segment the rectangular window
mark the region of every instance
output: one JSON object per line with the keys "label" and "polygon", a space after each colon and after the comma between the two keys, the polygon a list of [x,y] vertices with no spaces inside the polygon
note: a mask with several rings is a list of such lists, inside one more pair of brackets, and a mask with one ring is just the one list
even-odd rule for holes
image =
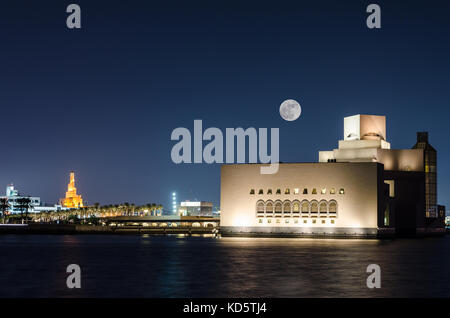
{"label": "rectangular window", "polygon": [[321,194],[326,194],[326,188],[322,188],[321,190]]}
{"label": "rectangular window", "polygon": [[299,194],[299,189],[297,188],[294,189],[294,194]]}
{"label": "rectangular window", "polygon": [[263,193],[263,189],[260,189],[259,191],[259,195],[262,195]]}
{"label": "rectangular window", "polygon": [[390,213],[389,204],[387,203],[384,215],[384,226],[389,226],[390,222],[389,223],[390,219],[389,221],[390,217],[389,215]]}
{"label": "rectangular window", "polygon": [[395,198],[395,181],[393,180],[384,180],[384,183],[389,185],[389,197],[393,198],[394,196]]}
{"label": "rectangular window", "polygon": [[345,193],[344,188],[342,188],[339,190],[339,194],[344,194]]}
{"label": "rectangular window", "polygon": [[312,193],[313,194],[317,194],[317,192],[316,188],[313,188]]}
{"label": "rectangular window", "polygon": [[255,190],[253,189],[250,190],[250,195],[254,195],[255,194]]}
{"label": "rectangular window", "polygon": [[303,194],[308,194],[308,192],[307,188],[304,188],[303,190]]}
{"label": "rectangular window", "polygon": [[331,188],[330,190],[330,194],[335,194],[335,188]]}
{"label": "rectangular window", "polygon": [[288,188],[285,190],[285,194],[290,194],[290,189]]}
{"label": "rectangular window", "polygon": [[272,189],[268,189],[267,194],[271,195],[272,193]]}
{"label": "rectangular window", "polygon": [[277,189],[276,192],[277,195],[281,194],[281,189]]}

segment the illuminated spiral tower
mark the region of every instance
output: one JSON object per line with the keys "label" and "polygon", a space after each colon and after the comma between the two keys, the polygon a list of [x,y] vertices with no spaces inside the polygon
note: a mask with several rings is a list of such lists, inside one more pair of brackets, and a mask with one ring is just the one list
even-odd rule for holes
{"label": "illuminated spiral tower", "polygon": [[83,206],[83,200],[81,195],[77,195],[77,190],[75,186],[75,178],[74,173],[72,170],[70,173],[70,181],[68,185],[68,190],[67,190],[65,198],[61,199],[61,205],[65,207],[72,208],[84,207]]}

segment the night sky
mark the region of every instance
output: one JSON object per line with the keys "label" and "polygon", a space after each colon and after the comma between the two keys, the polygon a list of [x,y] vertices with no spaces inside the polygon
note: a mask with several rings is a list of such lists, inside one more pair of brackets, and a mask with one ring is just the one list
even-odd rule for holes
{"label": "night sky", "polygon": [[[170,208],[171,193],[176,190],[179,199],[212,201],[218,206],[220,197],[220,164],[173,164],[169,153],[175,142],[170,140],[171,131],[177,127],[193,128],[193,119],[203,119],[203,128],[280,127],[280,160],[286,162],[313,162],[318,160],[318,151],[335,149],[343,134],[343,117],[359,113],[387,115],[387,138],[393,148],[410,148],[415,144],[417,131],[429,131],[430,142],[438,151],[438,202],[450,206],[450,158],[449,117],[450,25],[448,1],[255,1],[251,0],[167,1],[89,1],[85,0],[57,1],[15,1],[0,2],[0,93],[2,150],[0,158],[0,190],[12,181],[22,194],[41,196],[43,202],[55,203],[65,194],[70,170],[75,170],[78,190],[88,203],[160,203]],[[294,122],[284,121],[279,115],[279,104],[287,98],[297,99],[302,106],[302,116]],[[66,7],[71,3],[80,4],[82,12],[82,29],[72,31],[66,27]],[[366,6],[376,2],[381,6],[382,28],[377,31],[366,27]]]}

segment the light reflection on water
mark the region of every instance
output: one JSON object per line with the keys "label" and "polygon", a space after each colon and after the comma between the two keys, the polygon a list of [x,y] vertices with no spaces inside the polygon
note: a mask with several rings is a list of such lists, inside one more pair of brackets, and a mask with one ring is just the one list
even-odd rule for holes
{"label": "light reflection on water", "polygon": [[[1,235],[0,240],[2,255],[0,259],[0,297],[235,297],[430,297],[435,296],[450,297],[450,280],[447,269],[450,264],[450,237],[407,240],[371,240],[232,238],[197,237],[178,235],[169,236],[131,235],[23,235]],[[80,264],[82,271],[82,287],[79,291],[66,289],[66,266],[73,263]],[[379,264],[381,268],[381,289],[371,290],[366,287],[366,266],[373,263]]]}

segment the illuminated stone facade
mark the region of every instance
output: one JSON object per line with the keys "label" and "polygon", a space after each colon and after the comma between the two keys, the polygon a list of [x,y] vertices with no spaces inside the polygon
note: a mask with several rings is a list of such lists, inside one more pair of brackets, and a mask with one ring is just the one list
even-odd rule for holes
{"label": "illuminated stone facade", "polygon": [[344,118],[344,139],[339,141],[339,147],[330,151],[319,151],[319,163],[280,163],[278,172],[274,174],[260,174],[261,164],[239,164],[223,165],[221,171],[221,235],[240,236],[282,236],[373,237],[399,235],[430,235],[445,233],[443,216],[425,214],[425,203],[437,204],[424,195],[431,193],[436,184],[434,176],[430,174],[430,181],[425,177],[428,171],[436,171],[434,157],[428,160],[430,167],[427,171],[424,153],[425,148],[416,146],[412,149],[392,149],[386,139],[385,116],[357,115]]}
{"label": "illuminated stone facade", "polygon": [[72,208],[84,207],[83,206],[83,200],[81,195],[77,195],[77,190],[75,186],[75,178],[73,170],[70,174],[70,181],[68,185],[68,189],[66,193],[66,197],[61,199],[61,205],[65,207]]}
{"label": "illuminated stone facade", "polygon": [[253,233],[279,235],[293,234],[300,235],[341,235],[376,236],[378,232],[378,225],[384,222],[377,217],[382,215],[383,207],[377,189],[383,188],[382,165],[375,163],[285,163],[280,165],[277,174],[262,175],[259,170],[261,165],[257,164],[249,165],[223,165],[221,173],[222,180],[221,187],[221,231],[225,234]]}

